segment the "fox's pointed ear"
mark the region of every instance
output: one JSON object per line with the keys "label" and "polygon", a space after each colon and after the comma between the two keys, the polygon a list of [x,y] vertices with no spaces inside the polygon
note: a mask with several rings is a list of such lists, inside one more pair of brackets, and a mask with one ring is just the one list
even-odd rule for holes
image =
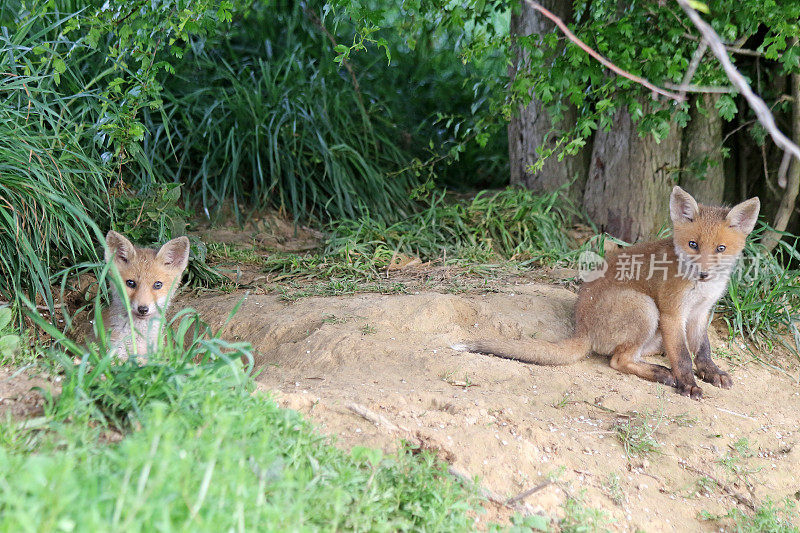
{"label": "fox's pointed ear", "polygon": [[164,244],[159,250],[156,257],[164,265],[175,270],[183,271],[188,264],[190,245],[188,237],[182,236],[171,240]]}
{"label": "fox's pointed ear", "polygon": [[692,222],[698,214],[698,205],[693,197],[679,186],[675,186],[670,197],[670,213],[673,224]]}
{"label": "fox's pointed ear", "polygon": [[753,229],[757,221],[760,208],[760,201],[758,197],[754,197],[743,202],[733,207],[729,212],[726,219],[730,226],[745,234],[749,234]]}
{"label": "fox's pointed ear", "polygon": [[112,230],[108,232],[106,238],[105,261],[109,263],[112,259],[123,263],[127,263],[135,257],[136,253],[135,248],[131,242],[124,236]]}

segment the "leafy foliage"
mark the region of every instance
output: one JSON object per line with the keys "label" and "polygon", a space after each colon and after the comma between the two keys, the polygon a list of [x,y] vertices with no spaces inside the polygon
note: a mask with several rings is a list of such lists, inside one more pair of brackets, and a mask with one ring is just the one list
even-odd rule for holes
{"label": "leafy foliage", "polygon": [[[645,89],[628,79],[609,74],[604,67],[556,30],[543,35],[523,35],[511,37],[484,23],[500,11],[520,8],[520,3],[473,0],[456,4],[441,2],[403,1],[400,18],[408,23],[397,24],[393,9],[348,0],[338,0],[335,4],[342,14],[357,20],[358,36],[351,47],[340,51],[342,59],[369,46],[388,48],[387,40],[374,38],[382,28],[391,28],[413,46],[415,32],[429,22],[435,22],[437,33],[460,32],[464,58],[473,62],[500,49],[511,59],[517,46],[523,52],[522,67],[509,83],[509,91],[496,92],[493,107],[501,110],[507,118],[535,98],[542,102],[554,121],[555,148],[541,147],[541,156],[574,154],[598,128],[609,129],[616,110],[626,109],[638,124],[639,133],[661,139],[668,133],[670,120],[685,125],[689,118],[687,104],[668,101],[644,106],[650,96]],[[681,82],[698,44],[695,30],[676,3],[632,0],[621,3],[615,0],[573,0],[569,28],[581,39],[624,70],[658,84]],[[728,1],[717,0],[707,2],[709,22],[727,43],[741,43],[753,39],[757,52],[780,63],[779,75],[797,71],[800,46],[792,44],[791,37],[800,33],[800,6],[791,2],[742,2],[733,7]],[[707,53],[700,62],[691,83],[703,86],[728,85],[727,79],[715,58]],[[731,95],[721,95],[716,106],[717,113],[727,120],[733,119],[738,110]],[[571,106],[579,112],[575,125],[562,123],[565,112]],[[756,78],[755,65],[744,64],[745,71]],[[482,27],[487,31],[469,33],[469,27]]]}

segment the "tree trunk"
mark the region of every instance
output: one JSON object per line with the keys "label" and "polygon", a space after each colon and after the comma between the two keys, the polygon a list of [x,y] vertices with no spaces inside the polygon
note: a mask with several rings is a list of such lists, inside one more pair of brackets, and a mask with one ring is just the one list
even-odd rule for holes
{"label": "tree trunk", "polygon": [[681,151],[681,168],[680,185],[690,193],[698,202],[710,205],[718,205],[722,203],[725,185],[725,177],[721,150],[722,144],[722,120],[714,108],[719,95],[706,94],[693,97],[690,102],[690,121],[684,130]]}
{"label": "tree trunk", "polygon": [[[626,108],[619,108],[614,116],[612,128],[608,131],[598,131],[595,136],[588,180],[586,185],[583,203],[591,220],[603,231],[628,242],[653,238],[668,221],[668,199],[674,182],[672,174],[680,167],[681,131],[675,122],[671,122],[669,135],[658,144],[651,135],[640,137],[636,126]],[[643,110],[647,114],[649,102],[642,100]]]}
{"label": "tree trunk", "polygon": [[[510,172],[511,184],[518,185],[536,191],[553,191],[574,179],[575,181],[565,193],[579,204],[587,175],[590,150],[585,146],[576,156],[567,156],[560,162],[555,155],[545,160],[543,168],[535,173],[530,173],[527,168],[540,157],[536,152],[537,147],[554,148],[556,139],[576,123],[576,110],[571,105],[565,112],[563,121],[554,128],[549,115],[541,102],[535,99],[529,105],[520,108],[509,124],[508,129]],[[514,36],[543,35],[554,30],[554,24],[522,1],[519,13],[512,13],[510,24],[510,34],[513,40]],[[559,0],[540,0],[541,4],[566,22],[570,22],[573,17],[573,3]],[[519,71],[526,72],[528,61],[528,53],[514,45],[514,59],[509,69],[510,79],[514,79]]]}

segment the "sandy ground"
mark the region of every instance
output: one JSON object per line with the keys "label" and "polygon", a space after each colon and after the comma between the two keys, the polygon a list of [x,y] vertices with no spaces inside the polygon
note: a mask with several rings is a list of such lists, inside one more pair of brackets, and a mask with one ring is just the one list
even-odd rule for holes
{"label": "sandy ground", "polygon": [[58,386],[53,386],[52,380],[33,371],[28,371],[0,365],[0,420],[4,420],[8,417],[16,419],[36,417],[43,414],[44,399],[37,389],[47,390],[55,393],[59,392]]}
{"label": "sandy ground", "polygon": [[[725,391],[705,384],[703,401],[690,400],[660,386],[611,370],[607,357],[593,356],[567,367],[541,367],[450,349],[452,343],[478,337],[520,338],[530,334],[553,340],[569,334],[574,293],[558,286],[536,283],[506,283],[493,287],[493,293],[444,294],[436,292],[390,295],[370,293],[341,297],[312,297],[289,302],[274,294],[250,295],[225,333],[226,338],[250,341],[257,351],[259,389],[271,392],[282,405],[301,411],[345,447],[358,444],[394,449],[400,440],[394,425],[436,451],[462,474],[478,477],[482,487],[502,500],[555,479],[518,503],[525,510],[560,517],[565,497],[583,492],[586,505],[606,509],[614,519],[614,530],[680,531],[717,530],[720,523],[699,520],[701,510],[720,515],[737,506],[745,511],[767,499],[800,498],[800,453],[798,427],[800,400],[797,370],[782,372],[754,363],[738,364],[743,355],[713,334],[712,342],[719,364],[731,373],[735,387]],[[627,455],[613,427],[642,420],[653,426],[658,451],[643,456]],[[196,307],[213,326],[220,326],[242,294],[201,297],[184,296],[178,305]],[[378,425],[347,408],[353,405],[384,418]]]}

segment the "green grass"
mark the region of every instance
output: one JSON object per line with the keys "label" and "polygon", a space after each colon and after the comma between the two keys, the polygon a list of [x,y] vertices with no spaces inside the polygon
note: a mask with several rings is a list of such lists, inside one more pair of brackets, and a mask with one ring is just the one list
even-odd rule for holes
{"label": "green grass", "polygon": [[614,522],[608,515],[606,511],[586,506],[583,500],[582,496],[568,498],[564,504],[565,517],[559,522],[559,526],[562,533],[598,533],[610,531],[609,527]]}
{"label": "green grass", "polygon": [[325,254],[348,258],[354,262],[365,256],[378,268],[386,268],[398,253],[426,260],[449,257],[466,262],[487,262],[498,258],[534,261],[551,263],[568,258],[576,252],[566,231],[570,216],[578,214],[559,192],[538,195],[523,189],[509,188],[501,191],[483,191],[470,200],[462,202],[447,201],[443,193],[433,193],[423,211],[393,224],[388,224],[371,216],[333,223]]}
{"label": "green grass", "polygon": [[621,506],[627,501],[627,497],[621,487],[620,482],[620,478],[619,473],[613,472],[607,475],[606,479],[603,483],[603,489],[606,494],[616,505]]}
{"label": "green grass", "polygon": [[356,216],[369,209],[388,215],[410,210],[408,194],[417,181],[407,168],[412,157],[397,145],[398,134],[385,107],[378,100],[361,107],[363,96],[337,70],[333,50],[299,4],[292,6],[256,4],[234,21],[226,32],[208,38],[202,47],[195,47],[176,66],[176,75],[165,81],[164,106],[160,113],[148,113],[145,118],[149,131],[163,131],[146,148],[160,176],[181,178],[193,198],[209,214],[228,204],[237,215],[253,206],[272,205],[299,220],[327,220],[333,217]]}
{"label": "green grass", "polygon": [[[146,531],[155,529],[192,531],[317,529],[322,530],[395,530],[469,531],[471,520],[466,513],[474,504],[469,493],[445,474],[441,464],[429,455],[414,455],[409,451],[384,456],[377,450],[341,451],[319,435],[296,413],[278,408],[270,399],[249,393],[245,387],[230,388],[230,370],[187,381],[180,394],[169,403],[154,402],[145,407],[139,419],[143,428],[125,437],[119,444],[103,444],[97,428],[50,425],[48,435],[32,450],[0,448],[0,503],[4,531],[61,531],[65,529]],[[29,429],[6,422],[0,430],[7,440],[25,441]]]}
{"label": "green grass", "polygon": [[[733,277],[728,289],[728,293],[717,306],[728,326],[731,336],[738,336],[751,342],[759,349],[771,350],[777,341],[784,344],[800,358],[800,332],[795,324],[800,317],[800,271],[796,268],[800,258],[798,237],[787,233],[772,253],[766,253],[756,239],[768,228],[763,224],[750,239],[746,247],[739,267]],[[787,333],[791,335],[791,341],[787,343],[783,339]]]}
{"label": "green grass", "polygon": [[366,292],[386,294],[401,294],[409,292],[403,283],[394,282],[388,283],[375,283],[367,282],[361,283],[354,280],[333,280],[325,283],[316,283],[304,286],[290,283],[285,286],[280,286],[279,291],[283,300],[288,301],[296,301],[303,298],[322,296],[336,296],[351,295],[360,292]]}
{"label": "green grass", "polygon": [[473,491],[445,473],[445,465],[428,453],[406,448],[392,454],[358,446],[348,453],[335,447],[331,439],[320,435],[295,412],[279,408],[269,397],[255,393],[248,361],[252,361],[249,345],[222,341],[190,311],[182,311],[173,322],[175,334],[169,336],[157,352],[142,360],[115,361],[105,348],[104,341],[84,347],[73,343],[42,319],[36,322],[58,341],[44,355],[51,371],[61,370],[63,393],[47,402],[44,418],[0,422],[0,531],[123,530],[127,531],[360,530],[391,531],[404,530],[469,531],[479,501]]}
{"label": "green grass", "polygon": [[800,515],[797,510],[797,504],[789,498],[784,499],[779,505],[767,498],[753,513],[745,513],[738,508],[734,508],[724,515],[715,515],[706,511],[700,512],[700,519],[717,522],[725,525],[732,524],[732,531],[739,533],[795,533],[799,532]]}
{"label": "green grass", "polygon": [[[90,128],[76,126],[87,118],[83,106],[74,104],[90,97],[68,92],[53,81],[52,64],[30,51],[34,44],[48,43],[55,31],[44,22],[33,20],[29,25],[0,34],[0,70],[6,74],[0,77],[0,164],[0,299],[19,307],[19,296],[26,295],[53,309],[54,297],[51,287],[52,270],[85,259],[97,259],[95,245],[100,235],[94,222],[108,219],[110,211],[107,181],[109,173],[96,149],[87,147],[91,138]],[[57,50],[69,43],[51,43]],[[69,70],[63,74],[65,78],[76,74]]]}
{"label": "green grass", "polygon": [[273,254],[265,259],[265,270],[276,274],[274,281],[290,279],[325,279],[361,281],[378,279],[389,269],[409,260],[432,261],[442,264],[459,266],[475,274],[486,275],[511,259],[517,267],[535,263],[554,264],[560,261],[569,263],[577,258],[579,252],[567,232],[568,218],[576,213],[558,192],[538,196],[526,190],[509,188],[501,191],[483,191],[470,200],[454,201],[446,199],[444,193],[434,193],[420,212],[394,223],[367,216],[356,219],[344,219],[331,224],[329,237],[324,252],[304,254]]}

